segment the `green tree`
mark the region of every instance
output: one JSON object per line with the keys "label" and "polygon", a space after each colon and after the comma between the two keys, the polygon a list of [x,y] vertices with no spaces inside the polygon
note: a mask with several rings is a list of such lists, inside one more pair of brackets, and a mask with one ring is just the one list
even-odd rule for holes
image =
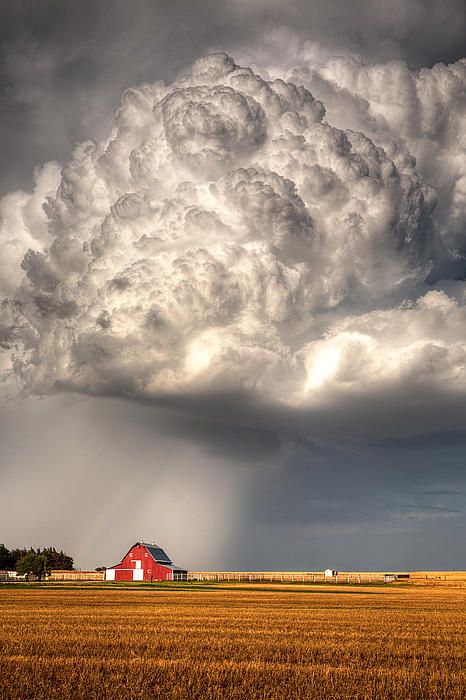
{"label": "green tree", "polygon": [[59,552],[53,547],[47,547],[42,549],[24,548],[17,548],[10,550],[3,544],[0,544],[0,570],[15,570],[18,561],[26,555],[30,553],[44,556],[47,564],[47,569],[74,570],[74,565],[73,558],[65,553],[61,549]]}
{"label": "green tree", "polygon": [[32,550],[28,552],[17,561],[16,566],[16,570],[19,575],[25,575],[28,577],[32,575],[36,576],[39,581],[43,580],[46,575],[50,573],[50,567],[48,566],[46,557],[42,554],[38,554]]}
{"label": "green tree", "polygon": [[46,557],[47,563],[50,569],[69,570],[73,570],[74,566],[74,562],[72,557],[66,554],[61,550],[58,553],[54,547],[47,547],[42,550],[38,550],[38,553],[43,555]]}
{"label": "green tree", "polygon": [[31,548],[28,549],[24,548],[16,548],[11,550],[11,554],[13,561],[13,567],[11,568],[15,569],[16,567],[17,562],[26,554],[31,551],[35,551]]}
{"label": "green tree", "polygon": [[16,561],[13,554],[4,544],[0,544],[0,570],[11,570],[15,568]]}

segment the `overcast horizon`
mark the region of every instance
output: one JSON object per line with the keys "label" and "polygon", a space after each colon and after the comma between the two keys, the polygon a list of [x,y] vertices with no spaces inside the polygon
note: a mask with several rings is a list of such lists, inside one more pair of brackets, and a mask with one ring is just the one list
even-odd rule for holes
{"label": "overcast horizon", "polygon": [[54,546],[72,555],[80,569],[114,565],[136,540],[158,542],[179,565],[194,570],[353,570],[465,569],[466,499],[466,8],[461,0],[396,0],[383,6],[355,0],[304,1],[236,0],[222,5],[211,0],[131,3],[105,0],[28,3],[5,1],[0,9],[0,150],[0,539],[7,547]]}

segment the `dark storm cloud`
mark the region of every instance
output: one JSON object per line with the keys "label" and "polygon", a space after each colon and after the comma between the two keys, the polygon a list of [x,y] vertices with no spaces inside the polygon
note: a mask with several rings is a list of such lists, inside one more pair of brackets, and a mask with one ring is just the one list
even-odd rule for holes
{"label": "dark storm cloud", "polygon": [[[465,53],[465,6],[462,0],[413,0],[409,2],[369,3],[364,0],[328,0],[322,1],[292,0],[286,3],[267,0],[220,2],[213,0],[140,0],[133,2],[118,0],[42,0],[38,2],[4,0],[0,7],[0,130],[2,134],[0,157],[3,166],[0,181],[0,193],[30,187],[33,167],[47,160],[66,160],[74,143],[85,138],[99,138],[106,130],[119,97],[125,87],[156,78],[172,79],[182,67],[212,48],[234,51],[242,49],[252,55],[263,46],[266,54],[269,45],[272,57],[289,49],[288,44],[310,40],[339,53],[354,51],[368,60],[386,60],[401,57],[413,65],[431,65],[438,61],[454,61]],[[286,28],[294,35],[276,35],[275,30]]]}
{"label": "dark storm cloud", "polygon": [[411,448],[422,446],[463,445],[466,440],[464,429],[466,410],[464,398],[461,394],[456,396],[438,386],[398,383],[390,388],[367,390],[352,394],[328,389],[325,404],[315,405],[305,404],[299,408],[269,404],[248,393],[209,393],[160,397],[148,402],[181,416],[194,414],[213,426],[236,425],[240,429],[258,431],[258,435],[265,435],[269,432],[280,434],[299,441],[305,436],[319,443],[345,443],[362,440],[374,447]]}
{"label": "dark storm cloud", "polygon": [[[215,474],[205,496],[218,504],[229,499],[229,492],[219,487],[224,471],[243,478],[241,495],[232,512],[227,549],[216,560],[216,568],[241,569],[272,569],[280,562],[280,567],[301,570],[320,570],[331,563],[343,569],[391,568],[397,570],[425,567],[428,561],[433,566],[453,568],[461,561],[463,544],[462,535],[466,521],[466,501],[464,489],[464,449],[458,445],[416,446],[365,446],[360,442],[339,447],[316,444],[308,440],[269,430],[240,429],[230,425],[179,416],[139,402],[117,402],[113,399],[98,399],[105,407],[105,421],[124,436],[125,432],[137,430],[144,440],[158,441],[157,434],[169,440],[174,456],[181,444],[198,446],[207,461],[215,459]],[[189,483],[204,468],[193,460],[187,473]],[[203,567],[205,552],[200,554],[195,566]],[[158,467],[154,464],[152,468],[156,475]]]}
{"label": "dark storm cloud", "polygon": [[[138,425],[149,433],[157,429],[192,443],[197,443],[214,457],[219,458],[227,456],[238,463],[275,461],[282,448],[282,440],[279,432],[266,424],[259,427],[253,426],[247,417],[243,422],[239,416],[235,424],[231,424],[231,411],[244,410],[244,403],[229,403],[227,397],[223,397],[221,405],[213,401],[214,410],[205,413],[196,403],[197,410],[193,412],[189,410],[189,399],[174,403],[170,401],[150,402],[137,400],[129,402],[138,416]],[[105,402],[119,397],[117,395],[104,398]],[[311,441],[304,441],[314,449],[318,449]],[[214,416],[217,410],[219,415]]]}
{"label": "dark storm cloud", "polygon": [[[180,420],[148,405],[119,400],[64,397],[13,403],[0,407],[0,438],[3,446],[0,488],[5,495],[0,518],[3,538],[8,545],[43,545],[51,543],[73,553],[82,568],[115,563],[124,548],[142,537],[158,538],[178,562],[191,568],[321,570],[330,564],[343,569],[373,568],[392,569],[459,566],[463,556],[466,501],[464,493],[464,450],[456,448],[401,450],[359,447],[342,449],[314,446],[310,441],[282,439],[279,445],[273,436],[203,424],[201,420]],[[18,503],[29,505],[18,518]]]}
{"label": "dark storm cloud", "polygon": [[[389,449],[314,449],[293,444],[289,446],[288,461],[284,458],[280,468],[270,464],[268,469],[262,469],[249,490],[238,531],[237,543],[232,555],[238,563],[246,561],[246,568],[255,568],[259,556],[263,568],[270,568],[278,559],[287,569],[322,569],[328,566],[352,570],[372,568],[401,570],[426,567],[425,562],[438,562],[442,568],[455,568],[462,559],[462,535],[466,522],[466,499],[460,487],[464,484],[464,454],[462,449],[448,448],[433,450],[420,448],[414,457],[410,451],[393,452]],[[451,484],[451,489],[432,488],[435,484]]]}

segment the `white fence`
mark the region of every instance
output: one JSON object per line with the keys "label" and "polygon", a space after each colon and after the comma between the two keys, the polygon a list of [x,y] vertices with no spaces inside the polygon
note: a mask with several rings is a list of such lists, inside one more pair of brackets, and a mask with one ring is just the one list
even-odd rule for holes
{"label": "white fence", "polygon": [[391,575],[380,572],[366,573],[367,572],[355,573],[339,573],[333,576],[327,576],[321,572],[207,572],[188,572],[187,577],[174,580],[180,580],[214,582],[252,582],[262,583],[266,582],[273,583],[333,583],[337,584],[350,583],[379,583],[397,580],[397,575]]}
{"label": "white fence", "polygon": [[11,571],[1,570],[0,573],[0,582],[22,582],[26,580],[26,576],[22,576],[18,575],[15,571]]}

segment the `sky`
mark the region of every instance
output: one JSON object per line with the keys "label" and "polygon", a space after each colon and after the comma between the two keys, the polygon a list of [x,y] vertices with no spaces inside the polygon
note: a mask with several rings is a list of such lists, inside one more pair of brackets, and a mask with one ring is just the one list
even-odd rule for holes
{"label": "sky", "polygon": [[466,451],[466,86],[465,7],[462,1],[398,0],[388,3],[292,0],[285,5],[274,0],[90,2],[3,2],[0,11],[0,370],[0,540],[8,546],[56,546],[71,554],[80,568],[114,564],[136,540],[157,541],[179,565],[192,569],[395,570],[465,569]]}

